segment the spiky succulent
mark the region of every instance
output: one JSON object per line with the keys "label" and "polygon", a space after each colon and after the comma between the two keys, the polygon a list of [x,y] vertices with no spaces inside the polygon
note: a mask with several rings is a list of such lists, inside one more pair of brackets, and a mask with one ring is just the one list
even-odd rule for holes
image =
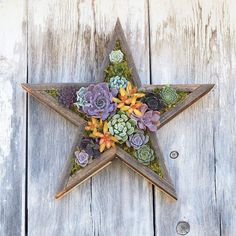
{"label": "spiky succulent", "polygon": [[120,88],[124,88],[124,90],[127,86],[128,82],[126,78],[122,76],[121,77],[119,76],[115,76],[111,78],[110,77],[109,86],[110,88],[114,88],[119,90]]}
{"label": "spiky succulent", "polygon": [[110,134],[117,138],[117,139],[120,143],[124,143],[128,138],[128,136],[134,133],[136,125],[137,124],[135,120],[129,118],[127,114],[121,110],[114,115],[112,117],[108,123],[108,126]]}
{"label": "spiky succulent", "polygon": [[176,103],[178,99],[179,96],[178,95],[177,91],[173,88],[169,86],[166,86],[162,88],[160,92],[160,96],[163,102],[167,105],[172,105]]}
{"label": "spiky succulent", "polygon": [[139,162],[145,165],[149,165],[151,162],[152,161],[155,159],[154,150],[150,148],[151,147],[147,145],[143,145],[140,149],[136,150],[134,156],[135,154],[135,156]]}
{"label": "spiky succulent", "polygon": [[67,107],[68,108],[70,108],[76,100],[76,92],[77,90],[73,87],[67,87],[60,89],[58,92],[58,99],[59,103]]}

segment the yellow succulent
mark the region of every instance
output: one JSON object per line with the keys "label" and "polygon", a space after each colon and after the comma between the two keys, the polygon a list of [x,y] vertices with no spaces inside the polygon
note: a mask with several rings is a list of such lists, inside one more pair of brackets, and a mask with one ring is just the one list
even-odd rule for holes
{"label": "yellow succulent", "polygon": [[109,133],[108,128],[108,122],[106,121],[105,120],[102,132],[97,131],[92,133],[93,136],[90,135],[91,137],[98,138],[100,139],[99,144],[100,146],[99,151],[102,152],[106,149],[108,149],[115,146],[115,142],[118,142],[118,140],[113,136]]}
{"label": "yellow succulent", "polygon": [[134,113],[138,116],[140,116],[142,115],[139,109],[142,104],[139,100],[138,102],[137,99],[138,99],[145,96],[145,94],[143,93],[139,93],[137,87],[132,87],[131,83],[129,81],[126,89],[122,88],[120,88],[118,98],[113,97],[113,101],[117,103],[119,105],[117,106],[120,110],[125,111],[127,111],[129,114]]}
{"label": "yellow succulent", "polygon": [[99,120],[94,117],[93,116],[89,122],[88,120],[87,126],[85,128],[86,131],[91,131],[92,133],[90,136],[94,138],[96,137],[93,136],[93,132],[94,133],[103,129],[103,123],[102,119]]}

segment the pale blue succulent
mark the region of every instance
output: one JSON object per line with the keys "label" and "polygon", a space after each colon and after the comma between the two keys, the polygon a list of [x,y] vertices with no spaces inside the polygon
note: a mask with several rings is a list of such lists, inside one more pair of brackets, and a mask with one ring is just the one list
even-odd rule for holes
{"label": "pale blue succulent", "polygon": [[136,126],[136,121],[132,119],[130,119],[126,113],[122,111],[120,111],[111,117],[111,118],[108,123],[108,126],[110,134],[116,137],[119,142],[122,143],[126,142],[128,138],[128,136],[134,133]]}
{"label": "pale blue succulent", "polygon": [[78,108],[81,108],[82,106],[82,109],[87,102],[85,99],[85,94],[87,91],[88,90],[84,87],[82,87],[79,89],[80,90],[76,92],[77,98],[77,102],[73,104],[75,104]]}
{"label": "pale blue succulent", "polygon": [[114,88],[120,90],[118,89],[123,88],[125,89],[127,87],[128,81],[125,77],[116,76],[111,78],[110,77],[109,86],[110,88]]}
{"label": "pale blue succulent", "polygon": [[113,50],[109,55],[110,62],[115,64],[118,63],[122,62],[124,55],[121,50]]}

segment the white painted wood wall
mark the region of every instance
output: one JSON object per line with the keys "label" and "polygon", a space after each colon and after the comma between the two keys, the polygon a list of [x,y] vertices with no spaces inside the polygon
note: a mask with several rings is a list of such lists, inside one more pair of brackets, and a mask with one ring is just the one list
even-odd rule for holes
{"label": "white painted wood wall", "polygon": [[[176,226],[180,221],[187,221],[190,226],[189,236],[235,236],[236,225],[236,88],[236,0],[230,0],[93,0],[49,0],[0,0],[0,236],[13,236],[24,235],[27,231],[29,236],[65,236],[70,235],[95,236],[172,236],[177,235]],[[213,91],[169,123],[157,133],[167,165],[176,187],[179,200],[174,202],[118,161],[82,185],[61,201],[55,201],[53,197],[61,181],[62,172],[76,134],[76,128],[64,119],[33,99],[27,97],[20,87],[20,83],[25,82],[33,83],[94,81],[102,61],[104,51],[118,16],[120,18],[137,67],[143,83],[216,83]],[[170,159],[169,152],[176,149],[180,154],[176,160]]]}

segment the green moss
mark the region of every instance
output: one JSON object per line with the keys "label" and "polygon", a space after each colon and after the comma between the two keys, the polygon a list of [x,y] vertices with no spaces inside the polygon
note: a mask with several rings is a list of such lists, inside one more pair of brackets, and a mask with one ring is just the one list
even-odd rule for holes
{"label": "green moss", "polygon": [[51,96],[55,98],[58,98],[58,90],[53,88],[49,90],[45,90],[45,92],[46,92]]}
{"label": "green moss", "polygon": [[[160,166],[158,161],[158,157],[156,156],[156,152],[155,154],[155,159],[146,167],[148,167],[162,178],[163,178],[164,174],[163,176],[163,171]],[[134,158],[135,158],[134,156],[135,150],[131,147],[126,146],[125,142],[124,144],[119,144],[120,147]],[[146,144],[148,145],[154,150],[150,141]]]}
{"label": "green moss", "polygon": [[71,173],[70,171],[70,176],[71,176],[81,169],[81,166],[79,165],[75,162],[75,158],[73,156],[71,159],[72,164]]}
{"label": "green moss", "polygon": [[[176,104],[177,104],[185,99],[190,93],[188,92],[181,91],[177,91],[178,97],[178,98],[175,104],[167,106],[164,108],[160,110],[161,115],[162,114],[176,106]],[[162,90],[158,88],[156,88],[153,90],[149,92],[159,93]],[[146,92],[144,91],[143,91],[144,93]]]}
{"label": "green moss", "polygon": [[[70,108],[70,110],[77,114],[82,118],[86,120],[88,120],[88,118],[85,113],[78,111],[77,107],[76,105],[72,105]],[[58,90],[56,89],[49,89],[51,90],[46,90],[44,91],[48,93],[48,94],[56,99],[58,99]]]}
{"label": "green moss", "polygon": [[156,158],[154,161],[152,161],[148,167],[151,169],[162,178],[164,177],[163,172],[163,171],[160,166]]}
{"label": "green moss", "polygon": [[79,115],[79,116],[87,121],[88,119],[87,115],[85,113],[78,111],[78,109],[76,105],[72,105],[70,108],[70,110]]}
{"label": "green moss", "polygon": [[109,83],[109,79],[112,77],[117,76],[122,76],[126,78],[126,79],[132,83],[133,83],[132,76],[132,68],[129,67],[126,57],[125,53],[122,50],[121,45],[119,40],[117,40],[115,46],[113,50],[120,50],[124,53],[124,57],[122,62],[117,64],[109,63],[108,67],[106,68],[104,72],[105,72],[105,82]]}

